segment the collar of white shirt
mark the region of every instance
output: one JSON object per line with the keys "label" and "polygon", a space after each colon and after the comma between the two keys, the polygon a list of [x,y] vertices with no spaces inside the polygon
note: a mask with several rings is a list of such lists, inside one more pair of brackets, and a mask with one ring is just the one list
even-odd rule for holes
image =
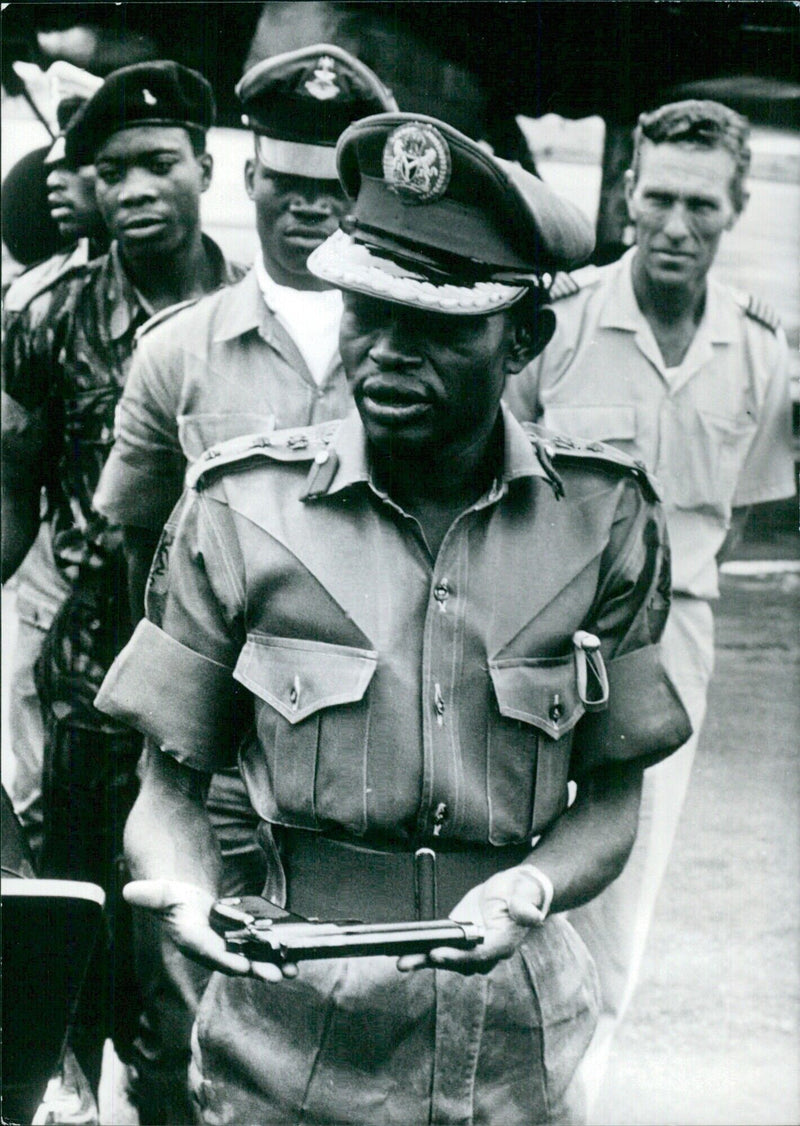
{"label": "collar of white shirt", "polygon": [[267,306],[279,319],[295,343],[316,383],[320,386],[325,382],[338,349],[338,336],[342,310],[342,298],[340,290],[308,291],[299,290],[276,283],[267,272],[262,256],[258,254],[254,267],[260,291]]}

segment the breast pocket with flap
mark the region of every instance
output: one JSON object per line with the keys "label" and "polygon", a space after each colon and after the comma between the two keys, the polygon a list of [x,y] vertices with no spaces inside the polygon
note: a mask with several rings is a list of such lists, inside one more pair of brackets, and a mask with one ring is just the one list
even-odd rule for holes
{"label": "breast pocket with flap", "polygon": [[571,655],[558,658],[509,658],[489,661],[489,671],[493,686],[496,706],[489,718],[487,757],[487,780],[491,842],[496,845],[518,843],[538,834],[563,811],[567,802],[567,785],[573,729],[586,710],[578,692],[575,658]]}
{"label": "breast pocket with flap", "polygon": [[376,651],[309,640],[250,633],[234,670],[234,676],[256,696],[257,745],[245,750],[242,767],[257,813],[272,823],[305,828],[320,828],[333,821],[352,832],[363,832],[366,827],[366,802],[364,786],[369,728],[369,701],[367,690],[377,665]]}

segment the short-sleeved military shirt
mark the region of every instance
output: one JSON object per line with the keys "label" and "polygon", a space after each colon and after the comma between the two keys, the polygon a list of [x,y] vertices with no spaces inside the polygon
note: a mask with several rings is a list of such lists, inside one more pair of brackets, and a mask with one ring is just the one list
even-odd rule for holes
{"label": "short-sleeved military shirt", "polygon": [[777,325],[758,317],[747,300],[709,277],[705,310],[688,353],[677,369],[666,369],[654,335],[635,298],[631,275],[635,247],[616,264],[593,271],[585,286],[554,304],[558,325],[553,339],[538,359],[509,381],[505,399],[517,416],[581,438],[608,442],[644,461],[662,488],[672,550],[674,592],[710,599],[718,594],[715,558],[729,526],[732,507],[779,499],[795,492],[785,336]]}
{"label": "short-sleeved military shirt", "polygon": [[[531,840],[565,810],[568,783],[607,759],[640,757],[651,762],[679,746],[690,732],[682,707],[659,662],[657,645],[669,606],[669,575],[660,505],[630,471],[602,455],[552,452],[564,481],[562,499],[522,427],[506,412],[504,459],[489,490],[454,522],[433,560],[416,523],[372,479],[363,428],[355,411],[340,424],[271,436],[241,445],[253,455],[226,467],[225,447],[207,452],[201,465],[209,467],[183,501],[177,529],[167,526],[154,566],[149,602],[157,595],[159,626],[145,620],[110,672],[96,705],[149,733],[165,750],[195,769],[210,772],[228,763],[239,745],[239,732],[254,721],[257,738],[242,745],[240,767],[259,817],[273,824],[403,841],[428,836],[446,810],[442,837],[502,846]],[[595,711],[581,672],[580,629],[599,638],[609,678],[609,703]],[[326,476],[325,488],[306,490],[310,463],[314,482]]]}
{"label": "short-sleeved military shirt", "polygon": [[276,428],[310,425],[343,417],[350,410],[351,400],[344,371],[337,356],[321,386],[315,382],[291,336],[264,302],[254,269],[239,283],[168,315],[163,323],[147,326],[139,337],[132,367],[117,412],[115,442],[95,497],[95,506],[113,522],[160,530],[181,494],[186,467],[209,447],[236,436]]}

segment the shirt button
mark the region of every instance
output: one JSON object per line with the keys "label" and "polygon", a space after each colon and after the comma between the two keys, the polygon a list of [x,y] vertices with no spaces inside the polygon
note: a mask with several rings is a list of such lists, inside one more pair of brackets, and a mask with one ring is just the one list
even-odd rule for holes
{"label": "shirt button", "polygon": [[440,685],[438,683],[435,685],[434,696],[434,701],[433,706],[438,718],[438,722],[441,724],[446,707]]}
{"label": "shirt button", "polygon": [[440,603],[444,603],[448,599],[450,592],[450,587],[447,580],[443,580],[434,587],[434,598]]}

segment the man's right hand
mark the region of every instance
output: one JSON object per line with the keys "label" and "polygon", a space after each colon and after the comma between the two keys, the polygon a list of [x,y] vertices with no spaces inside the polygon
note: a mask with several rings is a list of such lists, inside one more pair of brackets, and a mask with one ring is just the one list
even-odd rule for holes
{"label": "man's right hand", "polygon": [[282,967],[264,963],[252,963],[243,956],[226,951],[224,939],[213,930],[209,921],[209,915],[215,899],[210,892],[194,884],[160,879],[132,881],[125,886],[123,894],[128,903],[154,912],[160,917],[167,932],[177,947],[186,955],[211,969],[235,976],[254,976],[266,981],[277,982],[285,978],[297,976],[297,967],[289,964]]}

